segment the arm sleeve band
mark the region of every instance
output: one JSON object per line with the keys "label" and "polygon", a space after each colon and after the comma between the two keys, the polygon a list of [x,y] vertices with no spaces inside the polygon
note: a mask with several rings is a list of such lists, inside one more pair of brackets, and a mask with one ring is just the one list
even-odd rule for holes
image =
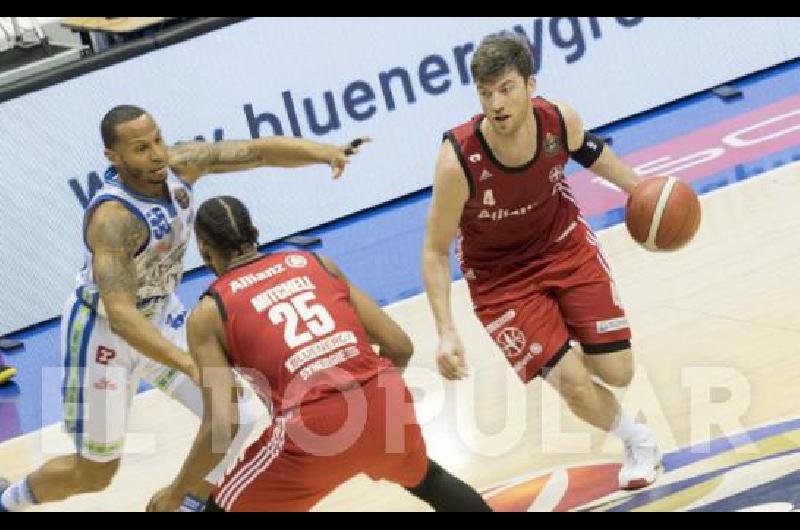
{"label": "arm sleeve band", "polygon": [[570,153],[571,158],[587,169],[593,165],[601,155],[605,146],[603,139],[587,131],[584,136],[584,141],[579,149]]}

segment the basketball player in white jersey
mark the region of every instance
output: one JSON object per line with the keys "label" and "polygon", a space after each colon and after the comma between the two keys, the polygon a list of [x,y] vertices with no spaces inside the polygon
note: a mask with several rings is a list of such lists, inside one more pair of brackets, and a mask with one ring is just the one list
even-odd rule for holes
{"label": "basketball player in white jersey", "polygon": [[[101,130],[106,156],[111,164],[103,185],[85,210],[83,228],[86,260],[62,317],[63,399],[65,428],[74,438],[77,453],[52,459],[14,485],[0,479],[0,511],[19,511],[33,504],[59,501],[78,494],[101,491],[109,485],[119,467],[132,397],[140,377],[182,403],[198,416],[202,416],[202,400],[196,367],[186,351],[185,310],[175,293],[183,272],[183,259],[194,219],[192,187],[201,176],[212,173],[226,173],[267,166],[290,168],[322,163],[331,166],[334,178],[341,176],[350,156],[366,139],[358,139],[344,148],[296,138],[274,137],[254,140],[188,144],[168,148],[153,117],[137,106],[116,106],[102,119]],[[221,478],[229,463],[225,460],[207,479],[212,484]],[[243,433],[237,443],[244,444],[250,429],[242,428]],[[247,410],[239,412],[246,418],[255,419]]]}

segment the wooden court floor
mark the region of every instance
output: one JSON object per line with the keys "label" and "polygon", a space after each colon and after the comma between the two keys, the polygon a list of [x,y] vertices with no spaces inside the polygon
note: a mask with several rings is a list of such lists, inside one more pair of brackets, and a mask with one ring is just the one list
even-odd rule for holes
{"label": "wooden court floor", "polygon": [[[686,248],[674,253],[649,253],[633,243],[622,225],[598,233],[631,323],[637,370],[632,386],[618,395],[627,411],[638,414],[655,428],[665,452],[800,415],[800,272],[800,164],[794,164],[715,191],[702,197],[703,218],[697,238]],[[405,377],[412,388],[431,457],[483,492],[519,477],[593,463],[622,461],[622,444],[578,422],[540,380],[523,387],[472,314],[465,284],[460,280],[453,285],[454,312],[466,347],[472,376],[460,383],[442,382],[434,368],[435,333],[424,294],[389,306],[388,311],[410,334],[417,350]],[[107,491],[37,508],[41,510],[143,510],[151,494],[172,480],[193,438],[198,421],[156,391],[136,397],[126,455],[116,480]],[[323,500],[315,509],[328,511],[421,510],[429,509],[397,486],[356,477]],[[58,451],[69,451],[69,443],[58,425],[0,444],[3,473],[15,480]],[[551,509],[554,505],[543,492],[532,509]],[[693,472],[689,467],[679,477],[665,473],[659,483],[667,483]],[[756,449],[743,446],[737,458],[745,458]],[[800,448],[800,436],[782,441]],[[681,505],[661,505],[658,509],[681,509]]]}

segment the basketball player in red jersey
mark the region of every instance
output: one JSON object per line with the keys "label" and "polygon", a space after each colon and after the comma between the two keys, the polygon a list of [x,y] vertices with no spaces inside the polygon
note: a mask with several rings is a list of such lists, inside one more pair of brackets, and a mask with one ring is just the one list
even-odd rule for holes
{"label": "basketball player in red jersey", "polygon": [[597,137],[585,131],[579,116],[570,106],[532,97],[535,87],[530,49],[524,38],[508,32],[487,36],[477,49],[470,65],[484,113],[447,132],[436,163],[432,200],[423,252],[423,274],[439,337],[437,363],[444,378],[457,381],[466,375],[465,353],[453,320],[450,304],[449,244],[457,238],[457,254],[477,315],[524,384],[540,375],[554,387],[577,416],[594,426],[623,439],[627,457],[618,477],[622,489],[639,489],[656,480],[661,458],[653,431],[624,414],[613,394],[604,386],[627,387],[634,373],[629,327],[606,261],[564,178],[564,167],[570,157],[629,194],[641,179]]}
{"label": "basketball player in red jersey", "polygon": [[[243,203],[232,197],[218,197],[205,202],[198,210],[195,228],[201,255],[208,266],[219,276],[188,320],[188,344],[202,375],[206,416],[187,460],[173,485],[157,494],[150,503],[149,510],[177,510],[187,493],[205,498],[203,477],[221,461],[238,424],[232,365],[243,371],[271,408],[273,423],[218,486],[205,511],[306,511],[331,491],[358,473],[395,482],[440,511],[490,511],[478,493],[428,459],[410,394],[397,368],[405,368],[413,351],[409,337],[373,300],[349,282],[332,262],[309,252],[280,252],[264,255],[256,251],[257,232]],[[379,355],[372,348],[373,342],[379,346]]]}

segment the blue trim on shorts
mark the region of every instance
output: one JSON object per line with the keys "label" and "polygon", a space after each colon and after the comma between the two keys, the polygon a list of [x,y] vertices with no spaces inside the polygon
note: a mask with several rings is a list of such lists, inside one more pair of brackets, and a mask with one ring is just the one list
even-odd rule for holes
{"label": "blue trim on shorts", "polygon": [[78,410],[75,433],[76,446],[79,453],[82,447],[82,436],[84,429],[84,397],[85,381],[88,352],[88,346],[97,316],[96,311],[90,311],[84,333],[80,349],[79,365],[80,371]]}
{"label": "blue trim on shorts", "polygon": [[65,400],[66,396],[67,383],[69,378],[69,369],[71,362],[71,355],[70,340],[77,311],[83,305],[80,299],[77,299],[74,303],[68,320],[66,336],[64,362],[63,361],[64,370],[64,374],[61,391],[62,395],[62,402]]}

